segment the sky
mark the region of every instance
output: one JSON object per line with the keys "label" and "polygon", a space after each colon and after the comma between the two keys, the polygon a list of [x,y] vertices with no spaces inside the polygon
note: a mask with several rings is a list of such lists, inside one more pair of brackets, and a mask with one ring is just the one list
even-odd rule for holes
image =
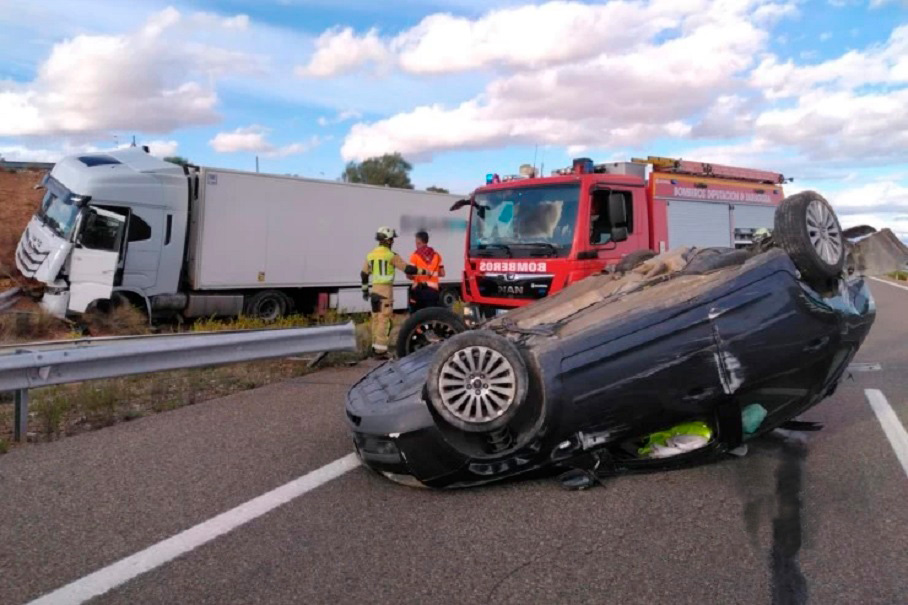
{"label": "sky", "polygon": [[547,174],[581,156],[600,162],[655,155],[773,170],[793,179],[785,193],[813,188],[835,205],[844,226],[863,224],[891,228],[908,242],[908,0],[612,0],[603,2],[503,0],[222,0],[162,1],[154,0],[0,0],[0,155],[9,160],[54,161],[66,154],[114,148],[136,140],[158,155],[181,155],[199,165],[254,170],[257,156],[262,172],[337,179],[347,162],[396,151],[415,165],[411,176],[418,189],[434,185],[465,194],[483,183],[486,173],[515,174],[523,163],[538,165]]}

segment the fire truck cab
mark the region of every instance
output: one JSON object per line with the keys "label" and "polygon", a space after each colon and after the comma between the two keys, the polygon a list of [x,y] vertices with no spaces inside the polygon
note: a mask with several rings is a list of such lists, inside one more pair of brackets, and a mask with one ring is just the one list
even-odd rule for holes
{"label": "fire truck cab", "polygon": [[656,253],[681,246],[714,247],[740,247],[749,244],[756,229],[772,228],[775,208],[782,199],[784,176],[778,173],[652,156],[645,159],[598,164],[587,158],[574,159],[572,167],[553,171],[549,177],[538,177],[531,166],[522,167],[522,175],[502,178],[487,174],[486,185],[475,190],[468,200],[459,201],[452,209],[470,206],[462,290],[468,320],[479,320],[542,298],[590,275],[609,269],[635,251],[650,250]]}

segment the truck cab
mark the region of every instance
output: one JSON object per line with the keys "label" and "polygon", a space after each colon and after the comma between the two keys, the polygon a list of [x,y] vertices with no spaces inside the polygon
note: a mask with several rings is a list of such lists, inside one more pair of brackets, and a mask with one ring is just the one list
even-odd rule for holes
{"label": "truck cab", "polygon": [[57,316],[84,312],[94,302],[109,300],[114,292],[119,292],[150,311],[149,298],[158,293],[175,291],[179,283],[185,240],[188,197],[187,180],[182,167],[156,159],[137,147],[108,153],[71,156],[60,161],[42,182],[45,194],[40,207],[21,237],[16,254],[16,264],[22,275],[47,284],[41,304],[46,311]]}
{"label": "truck cab", "polygon": [[649,250],[659,254],[668,248],[686,245],[732,247],[746,245],[757,228],[771,227],[775,207],[782,198],[782,174],[652,157],[645,159],[594,165],[589,158],[576,159],[571,167],[554,171],[550,177],[537,177],[532,167],[522,167],[523,175],[503,178],[487,174],[487,184],[475,190],[470,199],[461,201],[461,206],[470,205],[470,213],[462,290],[469,321],[481,320],[547,296],[574,282],[614,266],[634,251]]}

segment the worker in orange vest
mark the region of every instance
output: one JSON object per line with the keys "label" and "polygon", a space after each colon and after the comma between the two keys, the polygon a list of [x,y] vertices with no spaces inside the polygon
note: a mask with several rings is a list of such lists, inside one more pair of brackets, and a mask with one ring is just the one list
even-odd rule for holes
{"label": "worker in orange vest", "polygon": [[446,276],[442,256],[429,245],[429,234],[425,231],[420,231],[415,234],[416,249],[410,257],[410,264],[426,271],[429,275],[410,275],[409,277],[413,283],[410,288],[409,299],[411,313],[427,307],[440,306],[440,285],[439,278]]}

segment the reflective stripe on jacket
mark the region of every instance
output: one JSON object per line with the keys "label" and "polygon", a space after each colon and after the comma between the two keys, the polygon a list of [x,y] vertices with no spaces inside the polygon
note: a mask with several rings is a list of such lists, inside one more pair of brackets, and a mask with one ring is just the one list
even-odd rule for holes
{"label": "reflective stripe on jacket", "polygon": [[385,246],[380,245],[368,253],[363,271],[371,275],[373,285],[384,284],[393,284],[395,275],[395,269],[402,269],[407,266],[400,257],[389,248]]}

